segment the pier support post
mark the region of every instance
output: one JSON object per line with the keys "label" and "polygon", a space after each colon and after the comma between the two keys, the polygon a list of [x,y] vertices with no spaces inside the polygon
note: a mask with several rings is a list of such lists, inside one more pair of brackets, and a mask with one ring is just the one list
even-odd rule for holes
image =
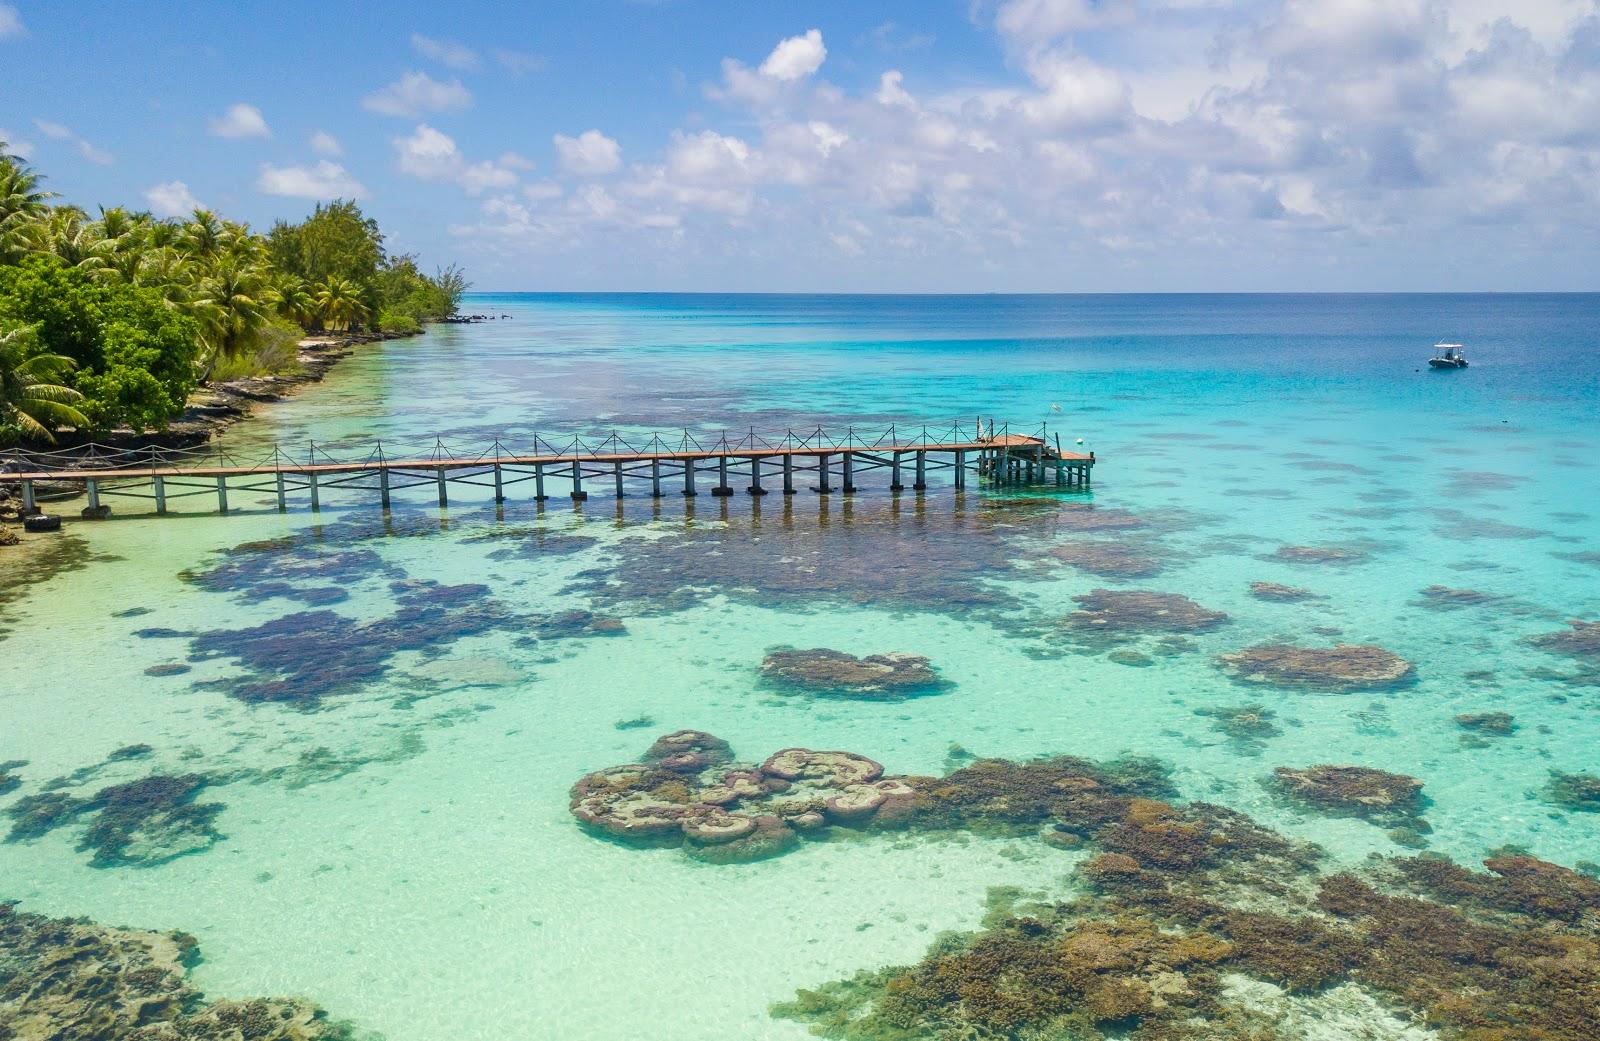
{"label": "pier support post", "polygon": [[312,511],[320,511],[320,505],[318,483],[318,478],[316,472],[308,472],[307,475]]}
{"label": "pier support post", "polygon": [[651,464],[652,497],[658,499],[662,497],[660,466],[660,462],[659,458],[652,458]]}
{"label": "pier support post", "polygon": [[818,467],[819,483],[816,490],[823,495],[832,492],[829,482],[830,474],[830,456],[825,454],[818,457]]}
{"label": "pier support post", "polygon": [[98,484],[97,480],[91,478],[86,481],[86,492],[88,500],[88,510],[94,513],[98,514],[100,510],[100,505]]}
{"label": "pier support post", "polygon": [[897,492],[903,490],[903,486],[901,482],[901,453],[895,450],[891,455],[891,483],[889,487],[892,492]]}
{"label": "pier support post", "polygon": [[503,493],[503,476],[501,464],[496,463],[493,470],[494,486],[494,502],[501,503],[505,501],[505,497]]}
{"label": "pier support post", "polygon": [[36,502],[34,486],[32,480],[24,480],[22,483],[23,515],[31,515],[38,511]]}
{"label": "pier support post", "polygon": [[285,483],[282,471],[281,470],[276,473],[276,489],[277,507],[280,512],[286,512],[287,506]]}
{"label": "pier support post", "polygon": [[920,449],[915,452],[915,477],[913,487],[916,491],[926,490],[926,451]]}
{"label": "pier support post", "polygon": [[218,506],[219,513],[227,513],[229,509],[226,480],[224,476],[218,475],[216,479]]}
{"label": "pier support post", "polygon": [[437,468],[437,476],[438,500],[440,508],[444,508],[448,506],[448,499],[446,469],[443,465]]}
{"label": "pier support post", "polygon": [[165,514],[167,510],[164,480],[160,475],[153,476],[153,488],[156,506],[156,512],[159,514]]}
{"label": "pier support post", "polygon": [[618,461],[614,463],[614,483],[615,497],[620,500],[624,496],[623,487],[623,480],[624,478],[622,462]]}
{"label": "pier support post", "polygon": [[732,496],[733,490],[728,483],[728,456],[724,454],[718,457],[718,485],[713,490],[712,494],[719,497]]}
{"label": "pier support post", "polygon": [[956,489],[960,490],[966,487],[966,454],[964,450],[957,449],[954,453],[954,482]]}
{"label": "pier support post", "polygon": [[760,457],[750,456],[751,483],[748,489],[749,494],[753,496],[761,496],[767,494],[761,483],[761,461]]}
{"label": "pier support post", "polygon": [[[389,471],[387,466],[380,465],[378,472],[379,476],[380,504],[383,510],[391,509],[391,500]],[[280,488],[281,486],[281,474],[280,476]]]}
{"label": "pier support post", "polygon": [[541,462],[536,462],[534,466],[535,476],[535,502],[544,502],[547,498],[545,493],[544,474],[544,464]]}
{"label": "pier support post", "polygon": [[846,494],[852,493],[856,490],[853,481],[853,452],[845,451],[842,455],[842,491]]}
{"label": "pier support post", "polygon": [[682,493],[685,497],[692,497],[697,495],[694,480],[695,472],[694,461],[691,457],[683,459],[684,467],[684,487]]}
{"label": "pier support post", "polygon": [[578,459],[574,458],[572,465],[572,479],[573,489],[571,493],[571,499],[575,502],[585,501],[588,496],[582,487],[582,468]]}
{"label": "pier support post", "polygon": [[783,494],[787,496],[797,493],[793,482],[793,456],[785,453],[782,457]]}

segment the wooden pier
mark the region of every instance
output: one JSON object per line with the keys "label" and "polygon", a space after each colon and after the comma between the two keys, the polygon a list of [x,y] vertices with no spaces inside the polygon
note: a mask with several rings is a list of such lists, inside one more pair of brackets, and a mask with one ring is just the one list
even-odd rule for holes
{"label": "wooden pier", "polygon": [[116,450],[87,454],[13,453],[0,483],[20,486],[25,514],[37,512],[40,499],[87,495],[86,520],[107,517],[110,498],[144,500],[164,515],[175,498],[214,495],[217,512],[229,512],[229,492],[271,496],[280,511],[301,500],[317,511],[326,492],[357,489],[388,510],[396,493],[421,486],[436,489],[439,506],[448,507],[453,485],[491,489],[495,503],[506,502],[509,489],[531,482],[534,501],[547,501],[552,490],[577,502],[586,501],[592,488],[607,486],[620,499],[630,485],[655,497],[670,495],[796,494],[805,485],[818,494],[852,494],[866,474],[887,471],[889,492],[928,490],[932,474],[939,485],[965,489],[971,476],[997,485],[1046,484],[1086,490],[1091,482],[1095,453],[1065,452],[1043,427],[1026,435],[979,421],[975,428],[920,429],[915,435],[894,427],[869,440],[852,429],[836,437],[821,429],[769,439],[753,432],[703,441],[688,434],[669,442],[658,435],[636,445],[614,434],[594,441],[574,436],[555,444],[538,435],[521,452],[500,442],[470,455],[449,450],[438,440],[431,452],[389,456],[381,442],[363,454],[338,457],[314,446],[298,461],[278,447],[264,460],[244,465],[224,455]]}

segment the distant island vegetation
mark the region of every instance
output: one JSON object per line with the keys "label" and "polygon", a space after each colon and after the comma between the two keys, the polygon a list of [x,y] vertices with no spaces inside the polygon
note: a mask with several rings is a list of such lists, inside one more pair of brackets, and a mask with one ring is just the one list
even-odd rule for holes
{"label": "distant island vegetation", "polygon": [[388,254],[379,225],[350,200],[321,203],[299,224],[279,220],[264,236],[202,208],[185,218],[168,219],[121,207],[101,207],[96,218],[78,206],[54,204],[41,175],[0,141],[0,447],[50,442],[63,427],[94,435],[123,427],[139,432],[163,429],[201,382],[292,371],[298,343],[306,335],[414,334],[424,323],[453,315],[468,284],[455,265],[424,275],[412,254]]}

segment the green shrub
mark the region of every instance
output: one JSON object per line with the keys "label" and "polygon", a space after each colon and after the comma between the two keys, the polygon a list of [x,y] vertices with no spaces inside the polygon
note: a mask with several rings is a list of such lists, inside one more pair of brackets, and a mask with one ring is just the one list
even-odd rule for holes
{"label": "green shrub", "polygon": [[208,376],[211,383],[258,376],[298,372],[298,343],[304,334],[298,325],[284,320],[273,320],[257,330],[251,343],[243,350],[231,356],[218,360]]}
{"label": "green shrub", "polygon": [[392,310],[385,310],[380,312],[378,324],[379,329],[384,332],[407,334],[414,334],[422,331],[422,323],[415,317],[405,313]]}

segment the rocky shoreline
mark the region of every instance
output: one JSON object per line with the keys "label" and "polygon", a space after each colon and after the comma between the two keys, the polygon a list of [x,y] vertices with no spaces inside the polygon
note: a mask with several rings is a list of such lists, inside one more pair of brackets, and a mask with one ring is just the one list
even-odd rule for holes
{"label": "rocky shoreline", "polygon": [[[305,385],[321,382],[337,363],[364,345],[413,336],[421,333],[378,333],[335,336],[314,336],[299,340],[295,371],[207,383],[195,388],[182,411],[169,422],[165,430],[140,433],[124,428],[94,437],[63,435],[53,450],[64,453],[87,453],[91,444],[100,448],[178,450],[195,448],[209,443],[215,434],[252,416],[257,406],[282,401]],[[0,521],[16,521],[20,514],[20,497],[15,488],[0,486]],[[16,466],[0,452],[0,468]],[[48,487],[39,489],[43,498],[55,499]],[[62,485],[62,491],[77,491]]]}

